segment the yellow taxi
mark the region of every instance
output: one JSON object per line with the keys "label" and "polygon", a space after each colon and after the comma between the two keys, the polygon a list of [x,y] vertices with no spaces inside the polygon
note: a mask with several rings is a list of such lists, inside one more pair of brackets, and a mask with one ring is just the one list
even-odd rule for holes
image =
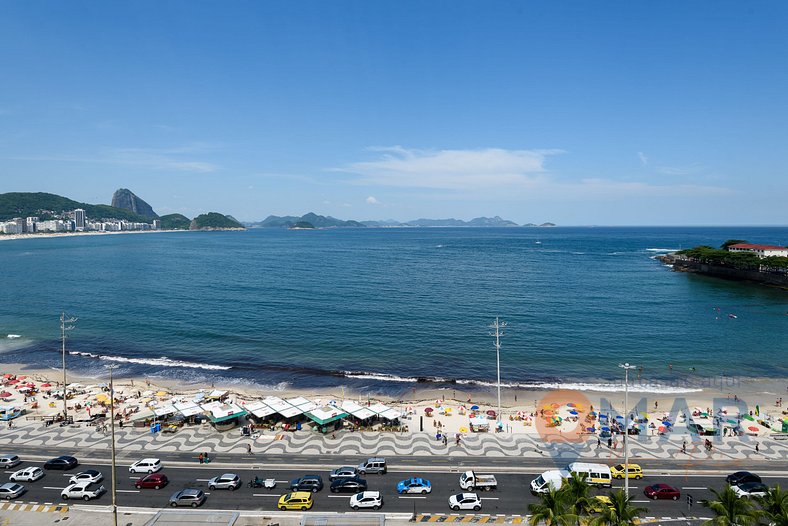
{"label": "yellow taxi", "polygon": [[[641,467],[637,464],[628,464],[628,478],[641,479],[643,476],[643,471]],[[617,465],[610,468],[611,474],[613,478],[623,479],[625,475],[625,466],[623,463]]]}
{"label": "yellow taxi", "polygon": [[592,497],[589,501],[588,510],[593,513],[603,513],[606,508],[613,508],[610,496],[600,496]]}
{"label": "yellow taxi", "polygon": [[304,511],[310,509],[313,505],[312,493],[302,491],[300,492],[292,492],[281,496],[278,502],[278,508],[281,510],[300,510]]}

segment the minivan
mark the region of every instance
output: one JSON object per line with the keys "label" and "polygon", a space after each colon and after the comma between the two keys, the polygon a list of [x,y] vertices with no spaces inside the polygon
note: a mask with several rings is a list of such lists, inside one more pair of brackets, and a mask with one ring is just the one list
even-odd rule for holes
{"label": "minivan", "polygon": [[20,458],[16,455],[10,454],[0,455],[0,466],[4,469],[10,469],[20,464],[21,462]]}
{"label": "minivan", "polygon": [[141,460],[134,463],[129,467],[129,472],[134,473],[152,473],[157,472],[162,469],[162,465],[160,460],[156,458],[148,458]]}
{"label": "minivan", "polygon": [[385,458],[377,457],[372,457],[361,463],[358,467],[358,471],[360,475],[364,475],[368,473],[372,473],[385,474],[387,471],[387,467]]}
{"label": "minivan", "polygon": [[585,480],[587,484],[595,486],[600,486],[609,488],[612,487],[612,477],[610,469],[607,465],[601,464],[577,462],[569,463],[568,470],[571,473],[577,473],[581,475],[585,475]]}

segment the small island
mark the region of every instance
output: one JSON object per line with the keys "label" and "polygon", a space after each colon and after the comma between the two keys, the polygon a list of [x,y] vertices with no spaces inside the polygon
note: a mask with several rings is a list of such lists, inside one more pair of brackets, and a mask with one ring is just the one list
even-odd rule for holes
{"label": "small island", "polygon": [[315,226],[309,222],[305,221],[298,221],[290,226],[288,230],[304,230],[315,229]]}

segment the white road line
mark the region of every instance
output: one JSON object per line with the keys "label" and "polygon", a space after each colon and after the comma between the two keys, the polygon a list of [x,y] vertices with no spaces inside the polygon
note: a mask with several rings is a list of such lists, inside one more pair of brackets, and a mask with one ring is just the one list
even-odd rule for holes
{"label": "white road line", "polygon": [[705,487],[683,487],[680,489],[689,490],[706,490],[709,488]]}
{"label": "white road line", "polygon": [[207,482],[212,479],[195,479],[196,481],[201,482]]}
{"label": "white road line", "polygon": [[638,503],[648,503],[652,501],[647,500],[634,500],[631,502]]}
{"label": "white road line", "polygon": [[277,480],[274,482],[278,483],[282,483],[287,484],[291,481],[287,480]]}
{"label": "white road line", "polygon": [[45,502],[44,505],[53,505],[53,503],[51,502]]}
{"label": "white road line", "polygon": [[424,496],[398,496],[398,498],[403,499],[425,499],[428,497]]}
{"label": "white road line", "polygon": [[480,500],[500,500],[500,498],[490,497],[480,497]]}
{"label": "white road line", "polygon": [[328,498],[350,498],[350,496],[342,495],[327,495]]}
{"label": "white road line", "polygon": [[46,489],[62,491],[62,490],[66,488],[58,487],[48,487],[46,486],[42,488],[45,489]]}
{"label": "white road line", "polygon": [[258,497],[274,497],[278,498],[282,495],[274,494],[253,494],[253,496]]}
{"label": "white road line", "polygon": [[116,489],[116,492],[135,493],[140,493],[140,490],[130,490],[120,489]]}

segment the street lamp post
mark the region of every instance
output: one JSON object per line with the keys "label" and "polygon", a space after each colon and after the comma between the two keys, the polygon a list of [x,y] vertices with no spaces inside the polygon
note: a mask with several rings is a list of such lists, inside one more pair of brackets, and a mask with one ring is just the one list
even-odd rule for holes
{"label": "street lamp post", "polygon": [[495,337],[495,343],[497,362],[497,418],[496,427],[502,428],[501,405],[501,390],[500,367],[500,337],[504,335],[503,328],[507,326],[506,322],[499,322],[499,318],[496,317],[495,322],[490,327],[496,330],[492,333],[490,335]]}
{"label": "street lamp post", "polygon": [[66,361],[66,352],[65,348],[66,336],[67,331],[73,330],[74,326],[69,324],[76,322],[78,318],[74,317],[66,318],[65,312],[62,312],[60,318],[61,337],[62,347],[62,364],[63,386],[62,395],[63,393],[63,411],[64,421],[66,424],[68,420],[67,397]]}
{"label": "street lamp post", "polygon": [[624,487],[626,496],[629,497],[629,491],[628,462],[629,458],[628,451],[628,438],[629,418],[628,395],[628,371],[637,367],[624,362],[624,364],[619,364],[619,367],[625,369],[625,399],[624,437]]}
{"label": "street lamp post", "polygon": [[116,498],[117,494],[116,487],[116,457],[115,440],[114,411],[114,397],[113,370],[118,366],[115,364],[110,364],[105,366],[109,370],[110,376],[109,386],[110,390],[110,413],[111,435],[111,482],[112,502],[113,526],[118,526],[117,513],[117,507]]}

